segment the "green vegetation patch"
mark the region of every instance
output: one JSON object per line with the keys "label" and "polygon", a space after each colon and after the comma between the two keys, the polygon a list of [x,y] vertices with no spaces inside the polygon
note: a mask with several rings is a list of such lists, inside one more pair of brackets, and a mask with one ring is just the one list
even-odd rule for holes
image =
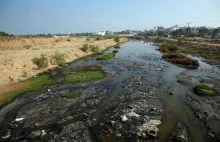
{"label": "green vegetation patch", "polygon": [[165,52],[169,51],[174,52],[179,50],[179,47],[178,46],[173,44],[169,44],[165,43],[166,44],[162,44],[158,50],[161,51]]}
{"label": "green vegetation patch", "polygon": [[114,48],[119,49],[120,48],[120,44],[118,42]]}
{"label": "green vegetation patch", "polygon": [[163,55],[162,58],[173,63],[178,64],[185,65],[187,68],[187,66],[191,68],[198,68],[199,64],[198,61],[186,56],[187,55],[185,55],[178,53],[167,53]]}
{"label": "green vegetation patch", "polygon": [[28,85],[21,88],[18,88],[20,89],[12,92],[4,98],[2,102],[1,101],[0,104],[2,103],[2,104],[10,102],[11,100],[17,96],[28,92],[41,90],[44,85],[48,85],[52,84],[52,80],[50,80],[48,75],[40,75],[42,76],[33,77],[23,82],[23,83],[27,82],[31,82],[29,83],[28,84]]}
{"label": "green vegetation patch", "polygon": [[154,39],[155,44],[156,43],[163,42],[163,40],[159,37],[158,37]]}
{"label": "green vegetation patch", "polygon": [[76,90],[74,91],[73,91],[69,93],[62,95],[62,97],[69,98],[73,99],[81,96],[82,94],[82,92]]}
{"label": "green vegetation patch", "polygon": [[106,54],[96,59],[99,60],[108,60],[114,57],[118,51],[116,50],[113,51],[113,52]]}
{"label": "green vegetation patch", "polygon": [[104,73],[101,71],[88,71],[86,72],[81,73],[67,74],[65,77],[65,82],[70,83],[75,83],[88,81],[97,79],[101,79],[105,77]]}
{"label": "green vegetation patch", "polygon": [[196,94],[200,96],[213,96],[217,95],[217,91],[214,89],[208,86],[201,84],[197,85],[194,87],[194,89],[195,94]]}

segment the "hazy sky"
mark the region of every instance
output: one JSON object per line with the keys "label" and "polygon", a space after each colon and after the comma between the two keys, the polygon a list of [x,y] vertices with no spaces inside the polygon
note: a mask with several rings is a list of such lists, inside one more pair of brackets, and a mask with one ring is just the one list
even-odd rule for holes
{"label": "hazy sky", "polygon": [[[137,30],[151,29],[155,26],[160,26],[169,27],[177,24],[181,26],[187,26],[186,22],[205,22],[220,21],[220,0],[0,0],[0,31],[4,31],[13,34],[25,34],[48,33],[65,33],[69,31],[73,33],[80,32],[97,32],[103,30],[119,31],[128,29]],[[214,27],[220,27],[220,22],[211,23],[192,23],[191,26],[195,26],[202,25]]]}

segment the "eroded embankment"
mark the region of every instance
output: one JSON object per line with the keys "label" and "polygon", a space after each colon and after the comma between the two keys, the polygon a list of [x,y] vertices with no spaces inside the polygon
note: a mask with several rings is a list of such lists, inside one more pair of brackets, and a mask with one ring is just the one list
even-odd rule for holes
{"label": "eroded embankment", "polygon": [[[58,65],[52,65],[51,57],[57,52],[61,53],[65,55],[65,62],[70,62],[76,59],[89,55],[93,53],[91,50],[83,51],[80,49],[84,44],[88,44],[90,46],[98,47],[99,51],[102,51],[108,48],[117,44],[114,39],[115,38],[109,39],[105,39],[97,40],[93,38],[88,39],[84,37],[76,37],[67,39],[53,38],[16,38],[12,40],[7,40],[5,39],[0,42],[0,79],[1,77],[0,84],[0,90],[4,89],[6,85],[26,79],[41,72],[57,66]],[[41,54],[44,54],[49,60],[49,66],[44,69],[40,69],[33,63],[32,59],[36,57],[40,57]],[[128,40],[125,38],[121,38],[119,42],[124,42]],[[1,90],[0,93],[1,95]]]}

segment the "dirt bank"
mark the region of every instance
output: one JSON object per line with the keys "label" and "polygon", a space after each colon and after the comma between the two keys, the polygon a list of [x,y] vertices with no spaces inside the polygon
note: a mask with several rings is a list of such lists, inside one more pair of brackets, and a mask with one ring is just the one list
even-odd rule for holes
{"label": "dirt bank", "polygon": [[[26,79],[43,71],[52,68],[56,66],[49,64],[49,67],[43,70],[37,69],[37,66],[33,64],[32,60],[34,57],[38,57],[42,54],[45,54],[50,60],[51,56],[57,51],[66,55],[66,62],[69,62],[75,59],[91,54],[93,52],[87,51],[89,52],[83,52],[80,48],[85,44],[93,45],[98,46],[101,51],[109,47],[118,44],[112,39],[106,39],[97,41],[91,38],[88,42],[85,37],[75,37],[67,39],[67,38],[23,38],[14,37],[10,39],[8,38],[1,38],[0,41],[0,79],[1,77],[0,84],[0,90],[6,86],[6,85]],[[122,43],[128,39],[122,38],[120,40]]]}
{"label": "dirt bank", "polygon": [[215,59],[220,60],[220,47],[219,40],[210,40],[212,39],[206,40],[207,39],[202,40],[198,40],[194,39],[195,40],[189,39],[179,39],[163,38],[164,41],[169,43],[176,44],[180,46],[181,46],[183,52],[191,53],[197,55],[204,57],[208,59]]}

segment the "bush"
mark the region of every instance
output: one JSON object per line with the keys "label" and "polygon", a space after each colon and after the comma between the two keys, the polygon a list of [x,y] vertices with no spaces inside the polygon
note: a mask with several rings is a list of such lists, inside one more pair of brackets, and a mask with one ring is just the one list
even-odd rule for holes
{"label": "bush", "polygon": [[52,58],[51,63],[53,65],[61,65],[65,64],[66,60],[66,55],[63,53],[59,53],[57,50],[53,56],[52,54]]}
{"label": "bush", "polygon": [[161,51],[166,51],[164,52],[169,51],[178,51],[179,49],[179,47],[173,44],[169,44],[165,43],[166,44],[162,44],[159,49]]}
{"label": "bush", "polygon": [[23,71],[22,77],[25,78],[26,78],[28,74],[27,71]]}
{"label": "bush", "polygon": [[119,37],[115,37],[114,40],[115,42],[119,42],[119,40],[120,42]]}
{"label": "bush", "polygon": [[25,50],[26,49],[28,49],[32,46],[28,45],[24,45]]}
{"label": "bush", "polygon": [[89,45],[87,44],[82,44],[84,45],[80,48],[83,52],[87,52],[88,48],[89,50]]}
{"label": "bush", "polygon": [[98,40],[96,41],[101,40],[101,37],[100,36],[96,37],[95,40]]}
{"label": "bush", "polygon": [[194,90],[195,94],[196,94],[200,96],[215,96],[217,92],[216,90],[208,86],[201,84],[197,85],[194,87]]}
{"label": "bush", "polygon": [[178,39],[177,41],[177,45],[182,45],[184,41],[182,40],[184,39]]}
{"label": "bush", "polygon": [[86,41],[90,41],[90,38],[88,37],[87,36]]}
{"label": "bush", "polygon": [[99,49],[98,46],[90,45],[90,48],[93,53],[99,53]]}
{"label": "bush", "polygon": [[162,42],[164,41],[160,38],[158,37],[154,39],[154,42],[159,43],[157,42]]}
{"label": "bush", "polygon": [[38,68],[44,68],[48,67],[48,57],[47,59],[46,55],[43,54],[42,53],[40,57],[34,57],[36,58],[32,59],[32,62],[38,66]]}
{"label": "bush", "polygon": [[70,42],[71,41],[69,38],[66,40]]}

